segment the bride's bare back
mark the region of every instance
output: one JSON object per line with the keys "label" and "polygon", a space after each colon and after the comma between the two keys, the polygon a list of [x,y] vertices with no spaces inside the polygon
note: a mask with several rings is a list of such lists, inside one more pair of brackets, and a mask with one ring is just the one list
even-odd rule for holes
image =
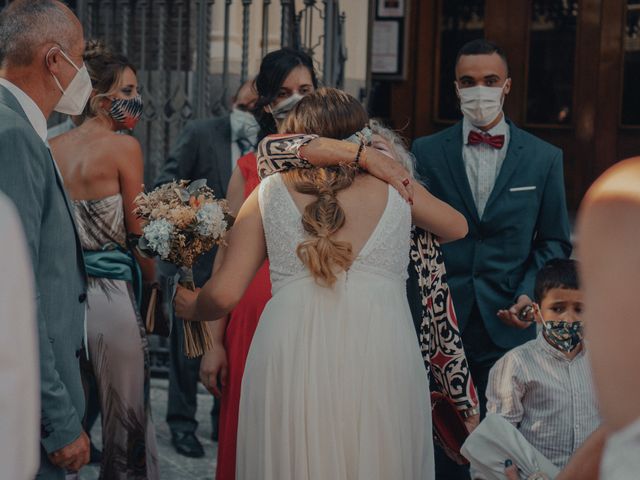
{"label": "bride's bare back", "polygon": [[[359,174],[351,186],[338,192],[336,197],[345,213],[346,219],[344,226],[331,237],[338,241],[351,242],[354,260],[356,258],[376,228],[383,214],[388,201],[389,188],[387,184],[368,174]],[[303,194],[295,190],[290,184],[286,186],[301,214],[307,205],[315,201],[316,196]]]}

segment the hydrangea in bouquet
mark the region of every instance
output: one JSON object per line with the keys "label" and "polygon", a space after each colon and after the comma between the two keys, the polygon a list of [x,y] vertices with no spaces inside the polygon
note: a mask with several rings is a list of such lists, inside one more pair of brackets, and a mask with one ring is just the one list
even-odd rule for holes
{"label": "hydrangea in bouquet", "polygon": [[[206,184],[206,180],[201,179],[191,182],[184,180],[171,182],[158,187],[149,193],[140,193],[135,200],[136,207],[134,212],[142,222],[142,235],[138,238],[137,247],[144,255],[156,256],[179,267],[180,284],[195,291],[192,268],[197,257],[224,242],[224,236],[230,227],[233,219],[230,215],[226,200],[217,200],[213,192]],[[212,338],[207,322],[195,322],[185,321],[185,354],[190,357],[197,357],[212,347]]]}

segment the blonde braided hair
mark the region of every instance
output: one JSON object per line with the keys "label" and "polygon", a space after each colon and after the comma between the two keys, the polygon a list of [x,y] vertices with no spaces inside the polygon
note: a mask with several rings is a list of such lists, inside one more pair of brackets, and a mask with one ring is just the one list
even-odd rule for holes
{"label": "blonde braided hair", "polygon": [[[285,181],[302,194],[312,195],[317,198],[305,207],[302,217],[303,229],[312,237],[297,245],[297,255],[319,284],[331,287],[337,280],[336,273],[347,270],[353,261],[353,250],[350,242],[336,240],[332,237],[344,226],[346,219],[345,213],[337,198],[338,192],[351,186],[357,174],[357,169],[350,165],[343,165],[331,168],[297,169],[284,174]],[[346,138],[363,128],[369,119],[362,105],[353,97],[335,88],[320,88],[300,101],[285,121],[281,129],[281,133],[313,133],[324,137],[341,139]]]}

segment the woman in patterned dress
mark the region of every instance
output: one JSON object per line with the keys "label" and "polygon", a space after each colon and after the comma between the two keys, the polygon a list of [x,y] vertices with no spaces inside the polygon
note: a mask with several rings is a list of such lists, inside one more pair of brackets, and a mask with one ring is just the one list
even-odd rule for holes
{"label": "woman in patterned dress", "polygon": [[150,411],[148,341],[137,307],[132,282],[113,276],[106,278],[94,261],[97,256],[104,258],[123,251],[133,267],[135,260],[141,266],[143,281],[154,281],[154,262],[127,252],[127,235],[141,233],[139,221],[133,214],[134,199],[141,190],[143,179],[143,158],[139,142],[131,136],[118,134],[119,130],[132,129],[142,111],[135,70],[125,57],[112,53],[99,42],[89,42],[84,55],[84,61],[91,77],[94,93],[85,111],[85,119],[80,126],[52,140],[51,146],[68,191],[74,202],[76,220],[89,274],[87,325],[89,366],[88,372],[96,377],[102,420],[102,460],[99,478],[111,480],[158,479],[156,438]]}

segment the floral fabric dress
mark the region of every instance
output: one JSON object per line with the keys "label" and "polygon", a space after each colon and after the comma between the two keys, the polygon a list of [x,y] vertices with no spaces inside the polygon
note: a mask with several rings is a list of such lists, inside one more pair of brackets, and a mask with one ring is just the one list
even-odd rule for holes
{"label": "floral fabric dress", "polygon": [[[99,478],[107,480],[138,480],[159,478],[156,439],[151,416],[149,396],[149,364],[148,343],[144,327],[136,307],[131,283],[124,281],[89,277],[87,326],[89,365],[83,355],[83,376],[94,375],[98,391],[102,423],[102,461]],[[83,249],[90,251],[100,250],[108,244],[117,244],[125,249],[126,234],[122,196],[117,194],[99,200],[75,201],[75,216]]]}

